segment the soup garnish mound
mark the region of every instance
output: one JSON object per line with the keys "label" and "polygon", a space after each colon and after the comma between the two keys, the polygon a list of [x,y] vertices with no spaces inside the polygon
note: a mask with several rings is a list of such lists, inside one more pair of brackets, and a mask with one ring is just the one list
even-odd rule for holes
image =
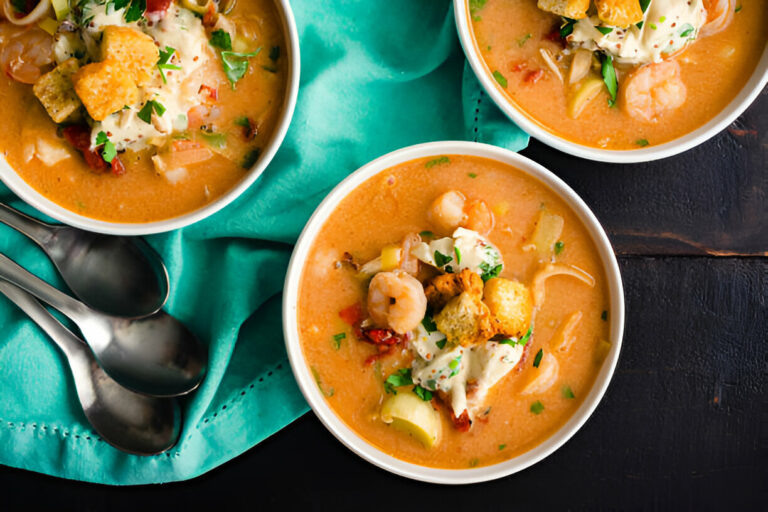
{"label": "soup garnish mound", "polygon": [[762,35],[767,13],[765,0],[748,3],[751,15],[744,15],[738,0],[566,0],[471,0],[468,6],[477,47],[499,88],[538,122],[574,141],[611,149],[630,149],[669,141],[699,127],[724,108],[751,75],[765,46]]}
{"label": "soup garnish mound", "polygon": [[[541,441],[576,409],[574,389],[585,395],[608,348],[603,271],[586,232],[570,209],[538,182],[496,161],[450,155],[403,164],[365,182],[341,203],[316,238],[302,277],[299,311],[300,337],[310,368],[329,403],[354,430],[389,453],[409,461],[437,467],[467,467],[470,460],[482,465],[513,456]],[[459,461],[460,445],[470,449]]]}
{"label": "soup garnish mound", "polygon": [[37,2],[5,2],[5,19],[0,24],[0,61],[7,77],[1,93],[11,103],[1,108],[9,122],[20,127],[21,142],[5,135],[0,140],[10,164],[37,190],[66,207],[92,217],[133,222],[158,220],[190,211],[226,192],[257,161],[261,146],[273,128],[283,94],[285,70],[281,57],[282,39],[274,6],[266,0],[237,3],[233,0],[41,0]]}

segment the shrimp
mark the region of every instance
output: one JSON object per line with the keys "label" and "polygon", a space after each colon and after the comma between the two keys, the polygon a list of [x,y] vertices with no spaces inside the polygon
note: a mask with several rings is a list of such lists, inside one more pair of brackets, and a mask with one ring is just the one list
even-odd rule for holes
{"label": "shrimp", "polygon": [[733,19],[735,11],[735,0],[702,0],[707,13],[706,21],[700,31],[700,36],[707,36],[715,34],[725,29],[730,24]]}
{"label": "shrimp", "polygon": [[440,195],[431,205],[428,211],[428,219],[430,223],[441,231],[448,233],[453,232],[457,227],[462,227],[476,231],[483,235],[488,235],[493,228],[495,222],[493,214],[485,202],[481,200],[473,200],[467,201],[466,197],[459,191],[452,190]]}
{"label": "shrimp", "polygon": [[679,64],[674,59],[646,65],[630,74],[623,89],[624,108],[634,118],[648,122],[655,122],[660,115],[678,108],[686,101],[686,87],[681,77]]}
{"label": "shrimp", "polygon": [[43,68],[53,63],[54,59],[53,46],[53,38],[46,32],[38,28],[31,28],[20,32],[10,37],[0,52],[0,64],[7,75],[19,82],[27,84],[34,84],[43,72]]}
{"label": "shrimp", "polygon": [[368,292],[367,305],[368,311],[374,323],[379,326],[389,328],[399,334],[404,334],[417,327],[426,314],[427,301],[422,284],[415,278],[405,272],[397,270],[392,272],[381,272],[375,275],[371,281]]}

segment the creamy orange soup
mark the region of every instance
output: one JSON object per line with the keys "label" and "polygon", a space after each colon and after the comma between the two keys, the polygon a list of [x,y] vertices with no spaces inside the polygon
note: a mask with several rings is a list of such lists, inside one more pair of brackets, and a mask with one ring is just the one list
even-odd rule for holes
{"label": "creamy orange soup", "polygon": [[[5,122],[0,138],[0,147],[9,164],[38,192],[60,205],[79,214],[106,221],[141,223],[171,218],[196,210],[222,196],[239,182],[258,159],[260,151],[270,139],[281,114],[288,69],[286,42],[277,8],[270,0],[208,2],[210,12],[192,12],[195,1],[149,0],[148,7],[168,10],[160,22],[147,10],[139,21],[128,22],[128,14],[110,12],[110,1],[70,0],[71,13],[58,23],[51,11],[46,17],[52,37],[34,23],[20,30],[6,21],[0,22],[0,62],[6,71],[0,79],[0,114]],[[73,57],[74,68],[79,70],[68,83],[69,88],[81,76],[76,103],[83,102],[69,118],[54,123],[35,86],[66,57]],[[63,58],[58,43],[62,33],[70,34],[74,25],[76,35],[86,32],[103,47],[65,48]],[[115,74],[130,74],[129,62],[148,68],[149,80],[137,81],[139,95],[131,95],[132,86],[114,78]],[[108,55],[106,30],[123,29],[127,43],[117,39],[113,47],[126,46],[124,54],[116,48]],[[96,67],[108,61],[113,73],[112,82],[87,81],[86,68],[100,80],[104,71]],[[105,95],[118,110],[97,123],[92,116],[103,117],[98,97]],[[22,68],[17,65],[38,48],[45,48],[39,64]],[[142,43],[141,34],[150,43],[145,61],[131,41]],[[72,130],[85,139],[85,149],[73,147]],[[104,140],[115,147],[116,156],[111,163]],[[131,99],[122,110],[121,94]],[[85,4],[93,5],[93,12],[82,13]],[[188,65],[195,70],[181,76]],[[168,20],[176,15],[175,25]],[[99,131],[106,137],[99,141]],[[172,87],[177,76],[180,83]]]}
{"label": "creamy orange soup", "polygon": [[[450,155],[411,161],[389,169],[366,181],[340,202],[317,235],[302,273],[298,310],[299,332],[303,353],[329,405],[347,425],[373,446],[404,461],[440,468],[464,468],[494,464],[532,449],[559,429],[579,407],[592,386],[608,347],[608,295],[605,277],[595,245],[574,212],[544,184],[503,163],[476,157]],[[382,420],[382,407],[397,395],[424,394],[425,386],[404,385],[396,378],[415,369],[413,345],[419,341],[417,330],[391,347],[374,344],[365,330],[388,327],[369,319],[368,287],[382,274],[366,275],[368,263],[417,233],[425,244],[451,236],[452,227],[436,220],[433,203],[449,191],[460,192],[475,209],[482,203],[495,219],[486,239],[500,251],[504,264],[499,277],[534,291],[533,280],[548,265],[582,271],[593,278],[593,287],[570,275],[557,275],[547,279],[545,300],[535,305],[536,312],[507,343],[523,342],[521,359],[491,388],[482,403],[476,403],[470,429],[453,415],[451,399],[435,390],[423,397],[438,419],[440,432],[430,449],[421,437]],[[438,276],[456,275],[458,268],[438,270],[420,260],[415,276],[420,290]],[[536,231],[544,216],[561,222],[561,230],[551,229],[542,254],[532,245],[548,237]],[[552,371],[551,356],[557,360],[558,369],[541,383],[541,374]],[[464,215],[463,226],[489,226],[484,220],[474,224]],[[529,340],[520,334],[531,324]],[[485,301],[489,296],[490,278],[485,284]],[[571,322],[564,349],[562,335]],[[362,312],[357,319],[353,312],[357,304]],[[396,265],[405,266],[401,252]],[[488,346],[481,338],[473,346]],[[470,258],[465,247],[462,260]],[[444,349],[452,348],[450,339]]]}
{"label": "creamy orange soup", "polygon": [[[608,149],[631,149],[668,142],[699,128],[723,110],[752,75],[766,45],[765,28],[768,23],[768,4],[763,0],[698,0],[707,14],[696,27],[668,13],[681,4],[691,6],[693,2],[684,0],[653,0],[638,24],[620,30],[594,16],[594,6],[587,13],[607,35],[591,32],[597,39],[585,43],[590,27],[569,23],[568,19],[538,8],[536,0],[471,0],[468,4],[475,46],[496,86],[509,102],[546,130],[573,142]],[[638,62],[620,62],[616,55],[621,49],[621,41],[616,34],[641,33],[647,38],[666,29],[673,39],[659,43],[645,42],[647,58]],[[618,80],[615,107],[610,105],[611,96],[604,79],[601,61],[610,54]],[[583,65],[570,81],[578,48],[588,48],[593,55],[591,69],[583,76]],[[673,44],[671,53],[660,52],[666,44]],[[541,50],[549,53],[553,66],[546,62]],[[632,4],[632,0],[622,0],[616,3]]]}

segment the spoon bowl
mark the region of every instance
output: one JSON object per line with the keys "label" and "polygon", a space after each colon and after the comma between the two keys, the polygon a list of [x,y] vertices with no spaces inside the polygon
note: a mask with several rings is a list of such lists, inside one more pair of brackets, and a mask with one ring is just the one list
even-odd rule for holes
{"label": "spoon bowl", "polygon": [[140,394],[120,385],[101,368],[85,343],[62,325],[38,302],[30,295],[8,282],[0,281],[0,292],[13,302],[44,330],[63,352],[71,369],[79,401],[87,420],[98,434],[108,443],[123,451],[141,455],[157,454],[172,448],[178,440],[181,422],[181,411],[177,400],[170,398],[160,398]]}

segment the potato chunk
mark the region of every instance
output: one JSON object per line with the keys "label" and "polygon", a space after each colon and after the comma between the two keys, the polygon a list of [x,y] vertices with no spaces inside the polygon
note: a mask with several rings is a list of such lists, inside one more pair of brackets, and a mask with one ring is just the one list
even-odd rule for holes
{"label": "potato chunk", "polygon": [[445,334],[450,343],[456,343],[466,346],[482,343],[490,339],[494,334],[494,328],[490,310],[482,301],[480,297],[469,292],[462,292],[461,294],[451,299],[442,310],[434,318],[438,330]]}
{"label": "potato chunk", "polygon": [[429,449],[438,442],[441,434],[441,423],[439,414],[428,401],[424,401],[410,391],[401,390],[395,395],[390,397],[383,403],[380,416],[383,422],[391,424],[395,428],[410,434]]}
{"label": "potato chunk", "polygon": [[519,282],[502,278],[495,278],[486,282],[484,290],[484,302],[488,307],[492,315],[495,333],[508,337],[521,338],[526,334],[530,326],[533,310],[533,300],[530,290],[523,284]]}
{"label": "potato chunk", "polygon": [[595,0],[599,19],[607,25],[625,28],[633,24],[640,22],[643,18],[643,12],[639,0]]}
{"label": "potato chunk", "polygon": [[578,19],[585,18],[590,4],[589,0],[538,0],[537,7],[542,10],[562,16],[574,19]]}
{"label": "potato chunk", "polygon": [[126,105],[131,105],[138,100],[139,92],[133,78],[111,60],[102,62],[89,64],[79,69],[72,77],[75,91],[93,119],[97,121],[102,121],[111,114],[120,110]]}
{"label": "potato chunk", "polygon": [[60,64],[52,70],[39,78],[33,87],[34,94],[40,101],[54,122],[61,123],[67,120],[83,105],[75,92],[71,77],[79,68],[77,59],[71,58]]}
{"label": "potato chunk", "polygon": [[153,39],[149,36],[133,28],[116,26],[108,26],[104,29],[101,49],[102,61],[113,61],[131,75],[137,86],[141,87],[151,80],[154,70],[159,58],[159,51]]}

